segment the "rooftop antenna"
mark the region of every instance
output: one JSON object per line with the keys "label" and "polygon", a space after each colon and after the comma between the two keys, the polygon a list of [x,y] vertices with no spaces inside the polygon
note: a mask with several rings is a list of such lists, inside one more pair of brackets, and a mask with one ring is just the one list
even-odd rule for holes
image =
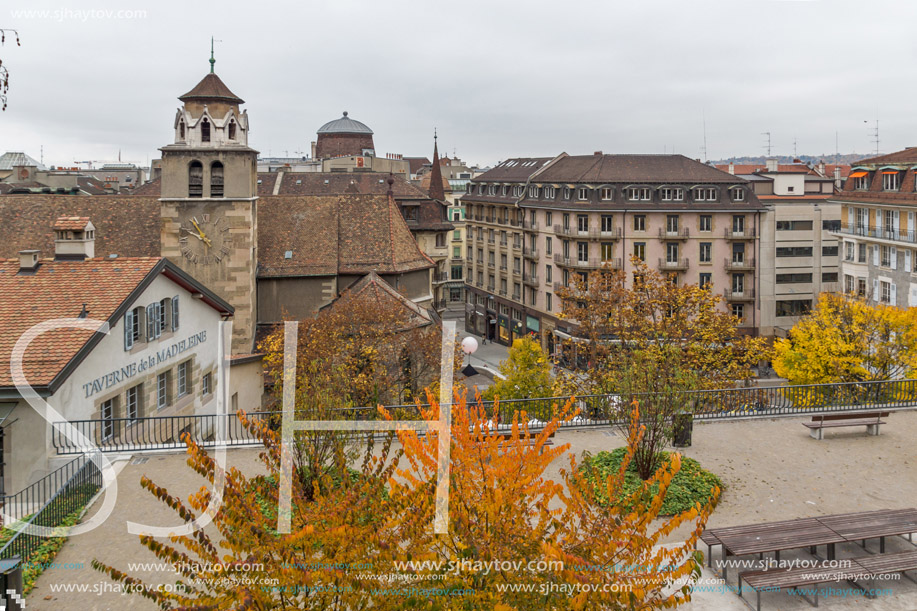
{"label": "rooftop antenna", "polygon": [[767,143],[764,147],[767,151],[767,156],[770,157],[771,155],[772,147],[771,136],[771,132],[767,131],[768,132],[764,132],[761,134],[767,136]]}
{"label": "rooftop antenna", "polygon": [[797,146],[797,139],[794,135],[794,161],[797,157],[798,159]]}
{"label": "rooftop antenna", "polygon": [[839,139],[838,132],[836,129],[836,148],[835,161],[835,165],[839,165]]}
{"label": "rooftop antenna", "polygon": [[40,145],[40,162],[43,166],[43,145]]}
{"label": "rooftop antenna", "polygon": [[702,114],[703,120],[703,143],[704,163],[707,163],[708,159],[707,154],[707,138],[706,131],[705,110]]}
{"label": "rooftop antenna", "polygon": [[[875,126],[870,132],[870,136],[872,136],[872,140],[875,144],[875,152],[877,157],[880,153],[880,139],[878,111],[877,112],[877,116],[875,120]],[[868,121],[864,120],[864,123],[868,123]]]}

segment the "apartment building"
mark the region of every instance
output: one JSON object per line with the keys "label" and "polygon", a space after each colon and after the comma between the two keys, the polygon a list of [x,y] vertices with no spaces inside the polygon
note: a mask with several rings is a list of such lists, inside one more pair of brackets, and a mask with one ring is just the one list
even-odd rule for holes
{"label": "apartment building", "polygon": [[855,164],[842,189],[832,201],[841,207],[841,225],[837,234],[841,244],[841,262],[842,288],[845,292],[853,292],[877,302],[889,304],[904,308],[917,306],[917,226],[914,219],[917,212],[917,182],[915,176],[917,161],[917,148],[911,147],[901,151],[864,160]]}
{"label": "apartment building", "polygon": [[790,164],[778,164],[777,158],[770,158],[762,165],[721,165],[717,168],[746,179],[766,211],[762,215],[758,268],[760,293],[758,300],[760,307],[759,334],[768,337],[784,337],[801,316],[808,312],[821,292],[836,292],[839,288],[839,248],[836,233],[840,226],[841,213],[839,205],[831,201],[835,190],[835,171],[820,164],[810,167],[798,161]]}
{"label": "apartment building", "polygon": [[466,327],[506,345],[525,334],[539,336],[547,350],[553,350],[555,337],[565,338],[576,331],[559,316],[562,307],[555,291],[569,283],[574,274],[584,275],[603,267],[632,272],[631,254],[680,283],[710,285],[724,297],[725,307],[741,319],[742,331],[753,334],[757,329],[757,265],[762,207],[747,180],[679,155],[605,155],[598,151],[595,155],[508,159],[470,182],[462,199],[467,211],[466,272]]}

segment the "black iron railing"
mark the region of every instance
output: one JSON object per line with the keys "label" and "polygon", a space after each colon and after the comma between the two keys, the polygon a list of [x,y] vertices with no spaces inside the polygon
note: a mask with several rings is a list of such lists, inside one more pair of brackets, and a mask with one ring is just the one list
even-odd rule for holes
{"label": "black iron railing", "polygon": [[[720,420],[760,416],[778,416],[850,411],[877,408],[894,410],[917,406],[917,379],[874,382],[735,388],[684,392],[679,400],[685,402],[685,410],[698,419]],[[233,413],[219,417],[211,415],[138,418],[134,420],[116,419],[110,421],[112,434],[102,439],[102,420],[70,421],[72,425],[104,452],[129,451],[184,448],[180,434],[187,431],[195,441],[204,446],[216,445],[217,425],[223,426],[220,438],[226,446],[252,446],[260,443]],[[562,427],[606,426],[627,421],[633,401],[643,404],[650,403],[658,396],[651,392],[631,395],[583,395],[572,398],[579,413],[571,420],[562,423]],[[484,402],[486,414],[501,423],[511,423],[515,412],[523,412],[532,430],[538,430],[550,419],[555,410],[570,400],[568,396]],[[331,410],[332,415],[324,418],[339,420],[368,420],[381,418],[376,407],[354,407]],[[72,441],[61,433],[59,426],[55,425],[52,440],[58,454],[82,453],[91,449]],[[418,405],[387,406],[396,420],[420,419]],[[249,419],[269,419],[273,427],[280,427],[281,412],[250,412]]]}
{"label": "black iron railing", "polygon": [[4,536],[13,533],[3,544],[0,554],[0,560],[18,556],[24,561],[28,560],[38,547],[47,541],[46,537],[26,532],[27,527],[31,525],[53,528],[62,526],[66,518],[73,515],[85,507],[88,503],[101,488],[102,482],[101,470],[87,453],[54,473],[70,474],[64,481],[45,478],[47,487],[41,487],[41,492],[53,490],[52,482],[61,483],[40,506],[29,509],[25,499],[21,499],[20,511],[32,512],[18,518],[22,521],[6,526],[10,529],[4,531]]}

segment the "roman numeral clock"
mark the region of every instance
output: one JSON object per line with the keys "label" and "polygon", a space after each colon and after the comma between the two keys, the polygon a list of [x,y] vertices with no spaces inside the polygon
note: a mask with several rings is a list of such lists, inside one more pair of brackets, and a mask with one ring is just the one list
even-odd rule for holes
{"label": "roman numeral clock", "polygon": [[179,244],[182,255],[190,262],[197,265],[220,265],[231,251],[231,237],[229,223],[222,215],[214,216],[207,214],[201,214],[187,219],[182,222],[180,228]]}

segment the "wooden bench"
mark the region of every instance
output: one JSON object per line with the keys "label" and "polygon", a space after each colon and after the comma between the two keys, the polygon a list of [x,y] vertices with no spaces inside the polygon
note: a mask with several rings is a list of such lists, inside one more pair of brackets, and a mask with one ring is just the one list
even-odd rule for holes
{"label": "wooden bench", "polygon": [[[870,577],[892,573],[902,573],[913,581],[917,581],[906,575],[906,571],[917,571],[917,550],[892,554],[882,554],[850,560],[851,567],[837,567],[835,563],[819,563],[815,566],[772,569],[768,570],[743,572],[739,574],[739,596],[743,595],[742,580],[756,593],[757,600],[756,609],[761,610],[761,591],[780,591],[846,581],[865,592],[868,592],[850,580],[852,576]],[[818,607],[818,588],[814,587],[814,602],[797,589],[796,593],[815,606]]]}
{"label": "wooden bench", "polygon": [[901,573],[907,577],[912,581],[917,581],[910,576],[906,575],[906,571],[910,571],[917,570],[917,551],[909,551],[905,552],[890,554],[880,554],[869,557],[858,558],[855,562],[861,568],[863,573],[874,575],[894,573]]}
{"label": "wooden bench", "polygon": [[810,437],[819,440],[823,439],[823,430],[827,428],[857,426],[866,426],[868,435],[879,435],[879,425],[887,423],[881,420],[888,417],[891,412],[858,412],[845,414],[826,414],[813,416],[811,422],[804,422],[803,425],[810,429]]}

